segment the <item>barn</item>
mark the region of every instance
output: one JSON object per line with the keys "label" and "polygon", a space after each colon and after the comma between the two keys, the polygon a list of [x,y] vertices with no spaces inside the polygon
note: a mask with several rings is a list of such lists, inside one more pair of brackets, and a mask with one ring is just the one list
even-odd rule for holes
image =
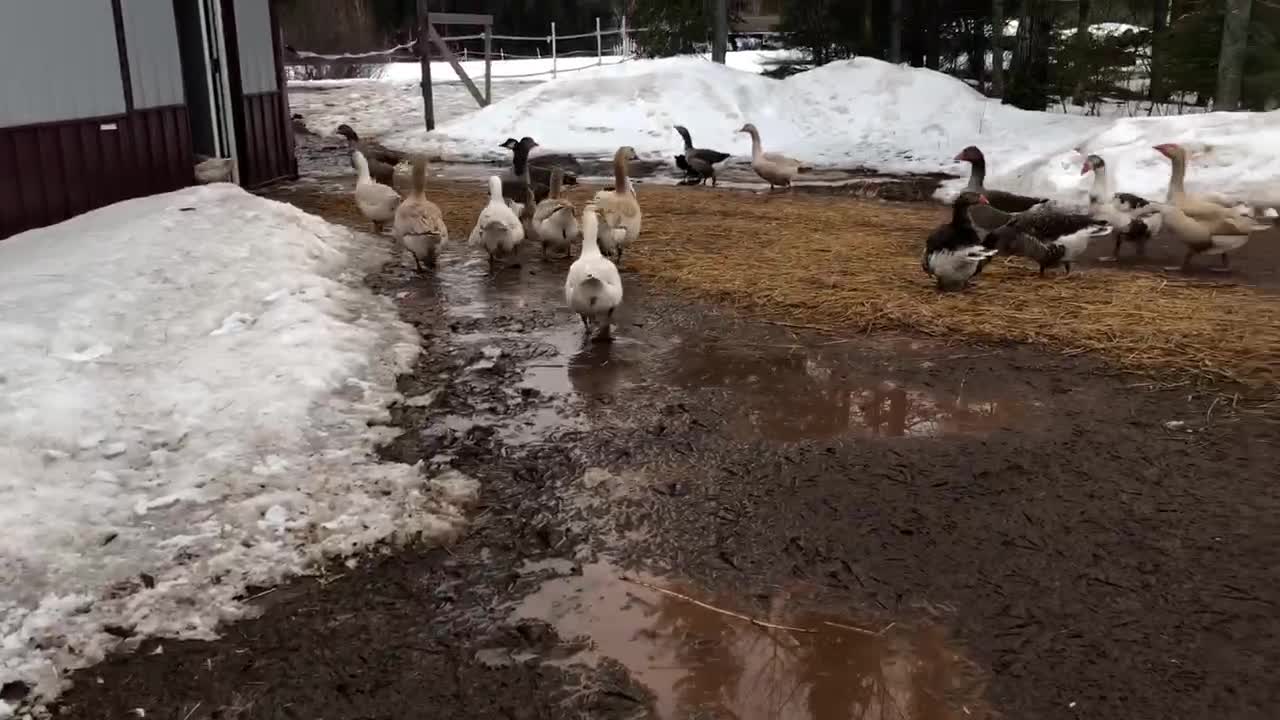
{"label": "barn", "polygon": [[173,190],[194,183],[195,155],[236,158],[236,182],[250,188],[297,175],[279,29],[270,0],[5,0],[0,3],[0,238],[58,221],[124,199]]}

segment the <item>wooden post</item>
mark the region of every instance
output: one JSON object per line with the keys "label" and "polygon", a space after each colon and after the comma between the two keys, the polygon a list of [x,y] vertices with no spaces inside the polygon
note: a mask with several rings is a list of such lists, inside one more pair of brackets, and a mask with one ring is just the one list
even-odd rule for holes
{"label": "wooden post", "polygon": [[629,56],[628,47],[627,24],[627,19],[625,15],[621,16],[620,33],[621,51],[624,59]]}
{"label": "wooden post", "polygon": [[597,16],[595,19],[595,37],[596,37],[598,65],[603,65],[602,56],[602,42],[600,18]]}
{"label": "wooden post", "polygon": [[484,91],[486,103],[491,103],[491,68],[492,54],[491,50],[492,38],[492,25],[485,25],[484,36],[485,77],[485,82]]}
{"label": "wooden post", "polygon": [[429,31],[430,23],[428,6],[428,0],[417,0],[416,4],[418,25],[417,41],[416,45],[419,56],[421,71],[421,88],[424,104],[425,123],[427,131],[433,131],[435,126],[430,61],[430,52]]}
{"label": "wooden post", "polygon": [[712,61],[722,64],[726,64],[728,37],[728,5],[727,0],[716,0],[714,8],[714,31],[712,47]]}
{"label": "wooden post", "polygon": [[552,62],[552,71],[553,79],[557,77],[557,49],[556,24],[553,20],[551,23],[551,30],[550,39]]}

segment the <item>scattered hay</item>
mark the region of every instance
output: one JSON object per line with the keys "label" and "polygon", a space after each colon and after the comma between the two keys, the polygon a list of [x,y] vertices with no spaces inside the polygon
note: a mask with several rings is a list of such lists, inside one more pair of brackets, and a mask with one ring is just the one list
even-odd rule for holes
{"label": "scattered hay", "polygon": [[[1214,379],[1239,382],[1270,392],[1280,385],[1280,300],[1249,288],[1202,283],[1150,273],[1089,267],[1064,278],[1058,268],[1043,280],[1025,265],[997,260],[986,268],[970,291],[939,294],[919,264],[925,236],[946,217],[946,209],[793,194],[761,195],[645,185],[638,190],[645,215],[641,240],[628,250],[624,269],[651,276],[693,295],[754,312],[770,319],[836,332],[906,329],[937,336],[1030,343],[1072,355],[1091,351],[1126,369],[1145,371],[1188,371]],[[442,207],[454,240],[464,240],[486,198],[481,185],[434,182],[429,194]],[[273,193],[328,218],[363,222],[346,195]],[[579,207],[596,189],[581,187],[570,194]]]}

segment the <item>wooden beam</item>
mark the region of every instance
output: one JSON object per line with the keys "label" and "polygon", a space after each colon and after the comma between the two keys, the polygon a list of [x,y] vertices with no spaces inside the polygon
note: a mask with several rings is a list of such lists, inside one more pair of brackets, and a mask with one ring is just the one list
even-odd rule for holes
{"label": "wooden beam", "polygon": [[494,16],[486,14],[453,13],[443,12],[438,12],[436,13],[431,13],[431,22],[435,24],[446,25],[492,25]]}
{"label": "wooden beam", "polygon": [[459,78],[467,88],[473,97],[481,107],[485,107],[488,103],[475,84],[467,75],[455,56],[435,29],[434,24],[437,15],[433,14],[427,26],[430,40],[441,54],[451,66]]}
{"label": "wooden beam", "polygon": [[[434,131],[435,126],[429,44],[423,41],[424,33],[432,27],[427,0],[416,0],[417,38],[416,49],[420,60],[421,78],[420,86],[424,104],[424,113],[425,125],[428,132]],[[434,30],[429,31],[434,35]]]}

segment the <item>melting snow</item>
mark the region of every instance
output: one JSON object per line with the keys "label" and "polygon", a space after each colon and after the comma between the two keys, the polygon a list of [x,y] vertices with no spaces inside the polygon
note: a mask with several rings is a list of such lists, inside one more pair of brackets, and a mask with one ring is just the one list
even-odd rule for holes
{"label": "melting snow", "polygon": [[371,449],[393,431],[368,425],[386,419],[397,373],[407,370],[418,351],[418,338],[386,301],[360,284],[365,270],[385,260],[381,246],[284,204],[257,198],[231,185],[213,185],[125,202],[0,242],[0,544],[0,682],[22,679],[46,699],[57,693],[64,671],[98,660],[121,641],[102,630],[112,624],[144,635],[212,636],[218,623],[249,612],[237,599],[248,585],[264,586],[385,539],[449,536],[462,522],[461,507],[475,495],[475,482],[456,473],[428,479],[421,467],[377,462]]}

